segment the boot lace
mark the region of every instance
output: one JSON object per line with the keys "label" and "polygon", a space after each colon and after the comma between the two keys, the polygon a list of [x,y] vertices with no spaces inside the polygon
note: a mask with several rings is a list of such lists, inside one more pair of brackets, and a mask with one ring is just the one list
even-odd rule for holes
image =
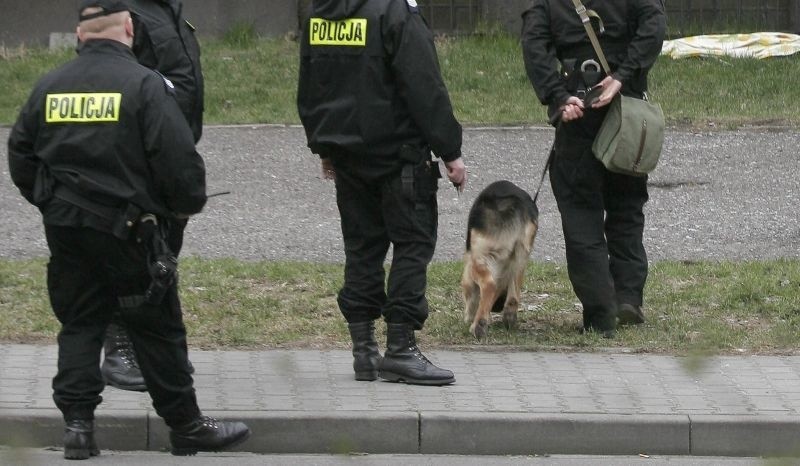
{"label": "boot lace", "polygon": [[139,367],[132,344],[125,333],[119,332],[117,335],[117,345],[120,356],[120,358],[127,367],[138,369]]}
{"label": "boot lace", "polygon": [[219,428],[219,421],[214,418],[210,417],[211,416],[202,415],[199,420],[202,425],[209,428],[216,430]]}
{"label": "boot lace", "polygon": [[409,339],[409,345],[408,350],[414,354],[419,360],[427,364],[433,364],[427,358],[421,351],[418,347],[416,343],[415,338],[412,333]]}

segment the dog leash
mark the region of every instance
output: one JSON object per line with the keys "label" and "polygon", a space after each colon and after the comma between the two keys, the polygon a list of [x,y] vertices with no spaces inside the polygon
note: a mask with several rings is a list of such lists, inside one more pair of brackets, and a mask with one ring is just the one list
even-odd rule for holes
{"label": "dog leash", "polygon": [[550,151],[541,175],[539,183],[533,199],[535,205],[544,182],[547,172],[551,164],[554,154],[554,144]]}

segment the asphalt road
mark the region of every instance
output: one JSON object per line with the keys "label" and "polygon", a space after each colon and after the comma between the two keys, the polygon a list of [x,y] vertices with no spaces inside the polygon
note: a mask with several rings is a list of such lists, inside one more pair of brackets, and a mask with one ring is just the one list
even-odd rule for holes
{"label": "asphalt road", "polygon": [[[645,243],[650,260],[743,260],[799,257],[800,246],[800,180],[798,176],[800,133],[787,130],[756,129],[752,130],[698,132],[668,131],[660,165],[650,177],[650,201],[646,207]],[[343,262],[342,242],[333,184],[320,178],[318,159],[306,149],[302,128],[281,126],[206,127],[199,148],[207,163],[209,193],[231,190],[231,194],[210,199],[205,210],[190,221],[183,254],[212,258],[231,257],[248,260],[290,260],[324,262]],[[464,134],[464,153],[469,172],[467,190],[459,196],[446,181],[440,182],[439,201],[440,208],[439,241],[434,261],[459,260],[463,254],[468,210],[481,188],[498,179],[508,179],[534,193],[554,133],[551,128],[520,128],[469,128]],[[0,258],[27,258],[48,255],[39,212],[24,201],[10,181],[7,163],[1,164],[0,203],[4,221],[0,225]],[[547,180],[539,200],[540,228],[533,254],[533,260],[564,262],[560,218]],[[0,127],[0,139],[7,141],[9,129]],[[6,160],[7,145],[0,146],[1,159]]]}

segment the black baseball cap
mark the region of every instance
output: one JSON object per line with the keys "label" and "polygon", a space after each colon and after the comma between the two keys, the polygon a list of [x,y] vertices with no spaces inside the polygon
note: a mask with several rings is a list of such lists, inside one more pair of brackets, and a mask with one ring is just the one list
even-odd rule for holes
{"label": "black baseball cap", "polygon": [[[84,21],[111,14],[124,11],[130,11],[130,7],[124,1],[118,0],[81,0],[79,8],[79,21]],[[86,15],[81,14],[85,9],[93,7],[100,8],[103,10],[101,11]]]}

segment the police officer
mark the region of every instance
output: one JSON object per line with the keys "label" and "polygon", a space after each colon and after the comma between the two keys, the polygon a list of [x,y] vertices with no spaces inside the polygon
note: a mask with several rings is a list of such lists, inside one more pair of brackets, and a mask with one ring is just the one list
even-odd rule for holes
{"label": "police officer", "polygon": [[[344,285],[338,295],[338,305],[347,321],[353,344],[355,380],[383,379],[423,385],[442,385],[454,382],[454,374],[431,363],[418,349],[414,332],[421,329],[429,313],[425,295],[427,266],[433,256],[437,235],[437,192],[438,164],[431,159],[431,151],[444,161],[450,181],[463,190],[467,172],[461,156],[462,129],[455,117],[440,72],[432,35],[413,0],[312,0],[309,17],[303,23],[298,94],[298,108],[311,151],[320,156],[323,178],[334,179],[346,255]],[[387,324],[387,348],[382,360],[374,336],[374,321],[382,316]],[[390,243],[394,249],[386,290],[383,265]]]}
{"label": "police officer", "polygon": [[196,143],[200,140],[202,133],[204,102],[204,82],[201,65],[199,44],[195,36],[195,27],[185,19],[182,14],[183,6],[179,0],[125,0],[131,9],[136,33],[134,38],[133,51],[140,64],[158,71],[171,81],[175,88],[175,97],[183,114],[190,126]]}
{"label": "police officer", "polygon": [[98,362],[104,333],[113,313],[118,311],[128,327],[156,411],[169,426],[173,454],[182,455],[203,451],[224,449],[246,439],[250,430],[241,422],[219,422],[200,413],[187,363],[186,334],[177,297],[176,262],[160,229],[166,222],[198,213],[206,203],[204,162],[195,149],[193,135],[173,97],[173,86],[160,75],[138,64],[131,50],[134,30],[127,4],[119,0],[81,0],[78,33],[82,44],[77,58],[39,80],[11,132],[8,144],[10,175],[24,197],[40,209],[51,256],[48,265],[48,289],[53,312],[61,324],[57,374],[53,380],[54,400],[65,420],[64,457],[83,460],[99,453],[94,437],[94,412],[104,387]]}
{"label": "police officer", "polygon": [[[617,93],[642,98],[647,89],[647,75],[659,55],[665,33],[665,18],[662,0],[585,0],[584,5],[591,11],[592,23],[611,69],[611,75],[605,76],[572,0],[533,0],[523,15],[522,45],[526,70],[540,101],[548,106],[552,122],[558,120],[550,173],[551,185],[561,214],[569,276],[575,292],[583,306],[583,328],[598,330],[608,337],[613,336],[618,316],[619,324],[635,324],[645,322],[642,311],[643,291],[648,271],[647,259],[642,240],[644,224],[643,206],[648,199],[647,178],[610,173],[593,155],[591,147],[612,99]],[[591,89],[598,86],[602,90],[597,101],[588,107],[581,98]]]}
{"label": "police officer", "polygon": [[[182,3],[177,0],[124,0],[131,10],[135,33],[133,51],[139,63],[162,74],[173,84],[175,91],[174,95],[183,114],[190,126],[196,143],[200,140],[202,133],[204,86],[200,60],[200,49],[191,24],[182,17]],[[147,388],[123,323],[116,317],[108,327],[104,347],[104,358],[101,369],[104,378],[109,385],[126,390],[142,391]],[[186,219],[171,220],[168,230],[170,248],[177,255],[181,250]]]}

